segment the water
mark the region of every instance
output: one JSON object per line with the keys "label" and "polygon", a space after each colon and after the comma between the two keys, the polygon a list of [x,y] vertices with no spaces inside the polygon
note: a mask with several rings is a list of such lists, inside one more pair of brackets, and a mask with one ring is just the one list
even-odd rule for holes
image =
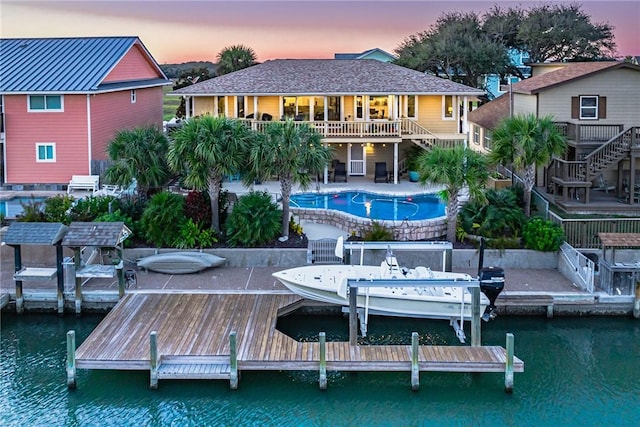
{"label": "water", "polygon": [[424,194],[408,196],[395,196],[361,192],[348,191],[327,194],[309,193],[295,194],[291,196],[291,206],[303,208],[331,209],[340,211],[364,218],[369,218],[377,220],[421,220],[442,217],[445,213],[445,204],[436,196],[432,194]]}
{"label": "water", "polygon": [[43,202],[46,199],[43,197],[19,197],[2,200],[0,200],[0,215],[4,215],[5,218],[14,218],[18,215],[23,213],[23,205],[31,205],[31,204]]}
{"label": "water", "polygon": [[[503,393],[504,374],[422,373],[419,392],[410,391],[410,373],[329,373],[328,390],[319,391],[316,372],[242,372],[238,390],[230,391],[226,381],[161,381],[158,390],[149,390],[149,372],[78,371],[77,390],[67,391],[65,373],[66,331],[75,328],[79,345],[101,319],[96,316],[66,317],[32,314],[21,316],[3,313],[1,335],[0,424],[4,426],[167,426],[252,425],[331,426],[335,425],[524,426],[636,426],[640,412],[640,321],[626,318],[500,318],[483,327],[483,344],[504,345],[505,332],[514,332],[516,355],[525,361],[525,373],[515,374],[514,393]],[[370,327],[370,340],[377,343],[408,342],[411,330],[418,330],[424,343],[455,345],[455,337],[445,322],[373,318]],[[330,338],[347,338],[347,320],[340,317],[303,317],[295,316],[280,322],[282,331],[314,340],[318,330],[326,330]]]}

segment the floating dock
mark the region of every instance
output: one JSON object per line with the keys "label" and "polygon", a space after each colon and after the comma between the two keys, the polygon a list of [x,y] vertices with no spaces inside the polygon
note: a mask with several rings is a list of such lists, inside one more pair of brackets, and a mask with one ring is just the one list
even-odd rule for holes
{"label": "floating dock", "polygon": [[510,391],[514,372],[524,372],[524,363],[513,355],[513,347],[508,351],[499,346],[418,346],[415,332],[412,345],[381,345],[353,346],[346,342],[325,342],[324,333],[320,333],[320,342],[299,342],[276,329],[277,317],[289,314],[306,303],[296,294],[173,294],[129,293],[119,302],[81,345],[76,350],[73,330],[68,333],[67,379],[69,387],[75,387],[75,369],[151,370],[151,388],[157,386],[158,379],[229,379],[232,388],[237,387],[238,371],[315,370],[319,372],[320,386],[326,386],[326,371],[403,371],[412,373],[412,388],[417,389],[419,372],[430,371],[453,372],[492,372],[505,373],[505,388]]}

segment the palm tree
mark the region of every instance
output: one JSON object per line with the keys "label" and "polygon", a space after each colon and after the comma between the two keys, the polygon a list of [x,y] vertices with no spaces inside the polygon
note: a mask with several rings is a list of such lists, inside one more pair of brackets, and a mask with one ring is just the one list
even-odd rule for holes
{"label": "palm tree", "polygon": [[333,150],[321,144],[321,136],[306,123],[298,124],[290,119],[284,122],[270,122],[265,129],[263,136],[251,147],[249,159],[252,166],[251,173],[245,178],[246,180],[259,179],[264,180],[277,175],[281,184],[283,210],[282,227],[282,235],[284,239],[288,238],[289,232],[289,204],[293,184],[298,184],[304,189],[308,188],[315,176],[324,170],[331,160],[333,155]]}
{"label": "palm tree", "polygon": [[558,130],[554,124],[551,116],[537,118],[533,114],[510,117],[502,121],[492,133],[492,150],[489,155],[490,162],[511,165],[518,171],[523,172],[525,207],[525,214],[528,218],[531,213],[531,193],[534,185],[537,165],[546,166],[554,155],[563,155],[567,148],[567,143],[565,138]]}
{"label": "palm tree", "polygon": [[461,146],[453,148],[447,148],[435,147],[421,154],[418,160],[419,182],[424,185],[428,182],[444,185],[444,189],[441,193],[441,197],[447,201],[447,240],[453,242],[456,238],[457,219],[459,208],[459,194],[463,187],[468,187],[470,199],[484,200],[484,186],[489,176],[488,161],[485,155]]}
{"label": "palm tree", "polygon": [[224,176],[238,173],[246,167],[245,161],[249,144],[254,137],[253,132],[239,121],[222,117],[204,116],[187,121],[184,126],[172,134],[173,141],[169,148],[168,157],[169,164],[174,171],[183,174],[184,183],[191,188],[201,191],[207,190],[210,197],[211,209],[211,229],[220,234],[219,207],[218,199]]}
{"label": "palm tree", "polygon": [[216,72],[218,76],[226,74],[246,68],[256,64],[256,54],[252,48],[241,45],[231,45],[233,46],[226,47],[217,54],[217,67]]}
{"label": "palm tree", "polygon": [[166,160],[166,155],[169,144],[168,140],[162,131],[152,126],[120,130],[107,146],[107,154],[112,163],[105,172],[105,178],[109,183],[124,186],[128,186],[134,179],[137,181],[138,195],[147,196],[150,188],[163,186],[170,177],[170,170]]}

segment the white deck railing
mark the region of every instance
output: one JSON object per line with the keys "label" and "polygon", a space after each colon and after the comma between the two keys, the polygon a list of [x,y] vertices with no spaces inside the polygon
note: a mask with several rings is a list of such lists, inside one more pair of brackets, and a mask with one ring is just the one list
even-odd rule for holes
{"label": "white deck railing", "polygon": [[584,291],[591,293],[594,291],[594,283],[595,263],[567,243],[563,243],[560,248],[558,263],[558,269],[561,273]]}

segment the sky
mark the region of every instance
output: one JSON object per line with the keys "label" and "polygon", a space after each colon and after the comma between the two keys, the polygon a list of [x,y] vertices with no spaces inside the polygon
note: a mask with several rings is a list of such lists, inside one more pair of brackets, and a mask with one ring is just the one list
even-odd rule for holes
{"label": "sky", "polygon": [[[140,0],[117,1],[83,0],[79,1],[39,0],[0,0],[0,36],[4,38],[46,37],[110,36],[117,35],[138,36],[159,63],[174,63],[194,60],[215,61],[216,55],[225,47],[238,44],[250,47],[255,51],[258,61],[280,58],[333,58],[334,53],[360,52],[377,47],[392,53],[408,36],[428,29],[442,13],[452,11],[484,13],[496,5],[502,7],[519,6],[525,9],[542,1],[431,1],[427,0],[395,1],[354,0],[350,1],[306,0],[281,1],[253,0],[218,1]],[[545,3],[578,3],[593,23],[607,23],[613,26],[619,56],[640,55],[640,0],[609,1],[605,0],[568,1],[560,0]]]}

